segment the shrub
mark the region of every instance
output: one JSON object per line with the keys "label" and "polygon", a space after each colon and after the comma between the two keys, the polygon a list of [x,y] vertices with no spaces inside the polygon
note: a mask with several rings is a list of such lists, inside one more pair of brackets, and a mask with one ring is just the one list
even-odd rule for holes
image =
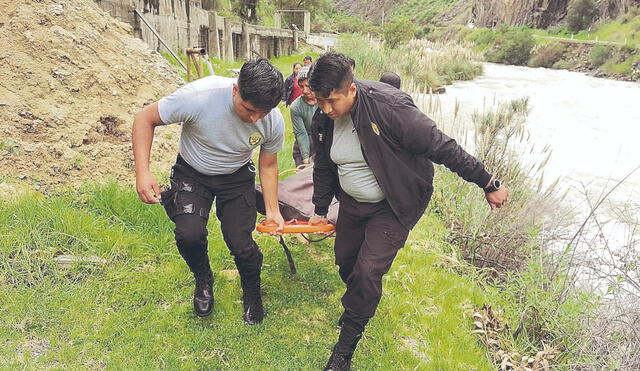
{"label": "shrub", "polygon": [[486,54],[488,60],[499,63],[518,65],[525,65],[528,61],[531,55],[531,51],[535,44],[535,42],[531,34],[530,30],[526,29],[509,28],[505,28],[500,31],[501,35],[497,38],[493,47]]}
{"label": "shrub", "polygon": [[595,0],[573,0],[570,4],[567,13],[567,23],[569,30],[576,32],[587,28],[593,20],[597,12]]}
{"label": "shrub", "polygon": [[564,60],[560,60],[556,62],[555,62],[552,67],[554,69],[570,69],[571,64],[568,61]]}
{"label": "shrub", "polygon": [[612,56],[613,52],[613,47],[601,45],[597,45],[591,49],[590,56],[592,66],[597,68],[601,66]]}
{"label": "shrub", "polygon": [[385,24],[383,28],[383,37],[385,41],[387,47],[394,48],[401,44],[404,44],[413,39],[416,32],[416,26],[406,18],[398,18],[393,21]]}
{"label": "shrub", "polygon": [[556,42],[544,45],[543,45],[538,48],[533,55],[529,63],[530,67],[544,67],[548,68],[552,67],[555,63],[561,60],[564,54],[564,47],[560,42]]}

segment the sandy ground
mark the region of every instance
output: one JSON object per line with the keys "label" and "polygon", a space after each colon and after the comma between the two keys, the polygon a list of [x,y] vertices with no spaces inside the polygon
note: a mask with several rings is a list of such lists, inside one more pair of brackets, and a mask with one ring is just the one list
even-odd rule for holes
{"label": "sandy ground", "polygon": [[[87,181],[102,181],[113,179],[129,184],[134,184],[133,162],[130,133],[134,115],[145,105],[175,90],[183,83],[177,72],[158,54],[149,50],[142,41],[133,37],[131,27],[112,18],[91,0],[58,1],[44,0],[0,0],[0,113],[0,182],[19,183],[44,191],[81,184]],[[157,129],[152,154],[152,171],[167,171],[176,157],[180,126],[173,125]]]}

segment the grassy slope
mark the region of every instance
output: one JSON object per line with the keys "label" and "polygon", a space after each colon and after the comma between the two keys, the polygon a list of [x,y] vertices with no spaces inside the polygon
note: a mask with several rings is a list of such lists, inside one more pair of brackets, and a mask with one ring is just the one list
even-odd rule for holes
{"label": "grassy slope", "polygon": [[[215,217],[210,222],[210,257],[216,276],[216,307],[210,318],[203,320],[194,317],[191,307],[192,280],[172,241],[172,227],[160,206],[140,204],[133,191],[112,185],[91,187],[83,192],[46,198],[28,197],[15,204],[0,204],[0,255],[2,263],[0,293],[0,338],[7,340],[0,349],[0,366],[93,368],[105,366],[130,369],[151,368],[317,369],[321,367],[338,333],[334,325],[340,311],[339,299],[343,289],[332,261],[331,242],[304,245],[289,240],[300,271],[298,277],[289,277],[287,263],[275,238],[254,235],[265,253],[263,288],[268,317],[262,326],[245,326],[241,319],[241,293],[237,277],[222,270],[232,270],[234,265],[221,238]],[[482,350],[470,333],[469,310],[472,304],[482,304],[483,295],[473,282],[446,269],[438,255],[445,230],[435,217],[425,217],[412,234],[385,281],[386,294],[354,361],[357,369],[421,368],[432,369],[490,369]],[[58,267],[51,259],[61,253],[82,256],[98,256],[108,260],[107,264],[94,266],[78,264],[69,268]]]}
{"label": "grassy slope", "polygon": [[[194,317],[191,304],[192,279],[173,242],[173,227],[160,206],[143,205],[132,190],[108,184],[46,198],[30,195],[14,203],[0,203],[0,339],[6,339],[0,348],[0,368],[14,369],[20,367],[151,369],[318,369],[322,367],[338,334],[335,323],[341,311],[340,298],[344,289],[333,263],[332,241],[303,245],[288,237],[299,270],[298,277],[289,277],[286,260],[276,239],[254,234],[264,253],[263,289],[267,318],[262,325],[251,327],[241,321],[241,292],[233,261],[221,239],[218,222],[213,216],[210,221],[209,253],[216,276],[215,291],[216,302],[213,314],[205,320]],[[470,278],[454,273],[443,256],[445,229],[437,217],[427,215],[419,223],[385,279],[385,292],[377,315],[371,322],[354,360],[354,369],[491,370],[483,349],[471,334],[470,309],[485,302],[485,294]],[[53,258],[61,254],[102,257],[109,263],[95,265],[77,264],[67,268],[56,265]],[[279,158],[281,169],[292,168],[291,151],[293,137],[287,108],[282,110],[287,122],[286,145]],[[300,55],[273,60],[285,73]]]}

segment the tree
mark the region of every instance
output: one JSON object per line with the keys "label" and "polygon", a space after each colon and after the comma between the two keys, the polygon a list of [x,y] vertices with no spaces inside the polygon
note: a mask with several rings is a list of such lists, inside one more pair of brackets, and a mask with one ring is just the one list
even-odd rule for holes
{"label": "tree", "polygon": [[594,0],[573,0],[569,6],[567,14],[567,22],[569,30],[576,32],[587,28],[592,23],[597,12],[596,4]]}
{"label": "tree", "polygon": [[416,30],[416,26],[408,19],[403,17],[400,17],[390,22],[385,24],[383,30],[383,37],[385,41],[385,45],[391,48],[394,48],[399,45],[407,42],[414,38]]}

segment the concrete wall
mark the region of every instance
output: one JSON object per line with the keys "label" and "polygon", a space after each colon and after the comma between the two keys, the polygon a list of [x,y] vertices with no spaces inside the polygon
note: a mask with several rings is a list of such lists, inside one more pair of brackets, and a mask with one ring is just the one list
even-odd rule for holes
{"label": "concrete wall", "polygon": [[136,8],[144,19],[155,29],[166,44],[177,54],[183,54],[186,48],[197,46],[206,48],[210,56],[227,60],[244,60],[255,59],[258,55],[268,58],[292,53],[297,47],[297,39],[299,32],[289,30],[234,23],[215,13],[202,8],[202,0],[94,0],[114,17],[133,26],[135,35],[143,40],[155,50],[160,51],[164,49],[158,39],[146,25],[133,13]]}

